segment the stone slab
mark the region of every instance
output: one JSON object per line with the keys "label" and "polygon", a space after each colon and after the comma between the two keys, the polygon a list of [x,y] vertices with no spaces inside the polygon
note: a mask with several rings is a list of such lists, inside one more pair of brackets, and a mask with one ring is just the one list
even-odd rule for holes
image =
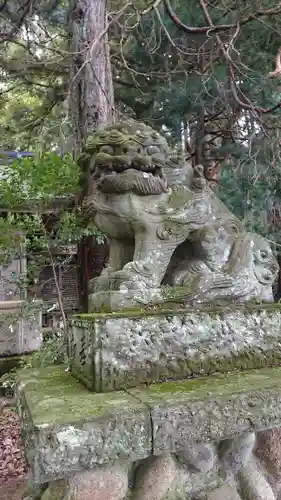
{"label": "stone slab", "polygon": [[281,426],[281,368],[268,368],[242,373],[232,373],[221,375],[205,377],[177,382],[168,382],[160,384],[155,384],[143,389],[132,389],[128,392],[149,407],[153,424],[153,453],[159,455],[168,452],[174,452],[181,449],[182,443],[218,442],[248,432],[260,431]]}
{"label": "stone slab", "polygon": [[145,458],[151,453],[152,436],[150,415],[147,407],[133,396],[122,391],[109,394],[94,394],[90,392],[62,368],[51,367],[40,370],[24,370],[20,372],[19,381],[16,390],[18,406],[22,423],[23,437],[27,459],[32,470],[35,482],[41,483],[60,478],[93,466],[117,460],[135,460]]}
{"label": "stone slab", "polygon": [[72,373],[90,389],[96,392],[102,392],[133,387],[143,383],[159,382],[171,379],[176,380],[232,370],[246,370],[281,364],[281,309],[279,304],[241,304],[228,307],[210,306],[176,310],[149,311],[145,310],[123,311],[116,313],[82,315],[73,320],[69,337],[70,364]]}
{"label": "stone slab", "polygon": [[197,443],[217,441],[243,434],[281,426],[281,368],[268,368],[249,372],[201,378],[179,382],[167,382],[146,387],[103,394],[90,392],[67,372],[58,366],[37,370],[24,370],[20,373],[16,391],[23,432],[23,438],[27,459],[32,470],[35,482],[41,483],[69,476],[76,472],[91,468],[97,465],[118,461],[130,463],[150,456],[182,450],[183,443]]}

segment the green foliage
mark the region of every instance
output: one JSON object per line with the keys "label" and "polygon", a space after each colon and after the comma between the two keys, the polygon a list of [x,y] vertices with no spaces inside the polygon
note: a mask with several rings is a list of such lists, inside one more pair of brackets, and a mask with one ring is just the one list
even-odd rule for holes
{"label": "green foliage", "polygon": [[[19,275],[12,278],[21,290],[37,283],[42,269],[47,266],[67,268],[72,256],[53,254],[53,249],[77,243],[85,236],[93,235],[100,242],[104,242],[104,236],[94,227],[86,227],[82,214],[76,208],[74,202],[80,188],[79,184],[80,172],[79,167],[69,154],[62,156],[52,152],[39,154],[33,157],[21,158],[5,168],[4,176],[0,180],[0,196],[5,207],[11,210],[22,207],[22,212],[26,208],[35,212],[30,214],[18,213],[8,215],[5,219],[0,217],[0,261],[3,266],[9,265],[14,257],[19,256],[23,249],[28,259],[28,268]],[[64,199],[66,203],[57,211],[56,207],[59,199]],[[52,213],[44,214],[45,204]],[[48,220],[53,217],[54,220],[48,225]],[[70,207],[70,201],[73,207]]]}
{"label": "green foliage", "polygon": [[253,166],[249,160],[243,164],[237,162],[235,168],[223,169],[220,185],[220,197],[237,216],[244,221],[245,226],[248,230],[257,232],[277,243],[280,244],[280,235],[279,224],[275,225],[271,222],[270,216],[274,207],[279,208],[281,199],[281,166],[280,164],[275,167],[268,166],[265,172],[263,163],[255,163],[255,170],[253,170]]}
{"label": "green foliage", "polygon": [[30,368],[41,368],[54,365],[60,365],[68,369],[68,358],[66,352],[66,347],[60,336],[56,336],[45,341],[41,349],[22,359],[19,367],[13,369],[7,373],[3,374],[0,378],[0,390],[12,392],[16,382],[18,371]]}
{"label": "green foliage", "polygon": [[98,244],[104,244],[105,241],[104,234],[99,231],[97,227],[93,225],[91,226],[85,227],[83,216],[73,212],[64,212],[61,217],[56,228],[56,235],[53,241],[54,245],[57,239],[57,245],[63,245],[65,244],[79,242],[83,237],[90,236],[94,236]]}
{"label": "green foliage", "polygon": [[5,168],[5,177],[0,182],[0,196],[4,203],[10,206],[17,205],[26,200],[49,200],[56,197],[76,195],[79,189],[79,167],[69,154],[62,157],[58,154],[46,152],[33,157],[26,157],[16,161]]}

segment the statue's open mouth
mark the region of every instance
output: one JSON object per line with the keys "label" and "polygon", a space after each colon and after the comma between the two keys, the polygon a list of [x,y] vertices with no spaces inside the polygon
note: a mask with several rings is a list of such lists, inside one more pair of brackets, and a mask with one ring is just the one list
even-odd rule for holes
{"label": "statue's open mouth", "polygon": [[96,166],[94,174],[98,189],[99,189],[105,193],[117,193],[134,192],[140,195],[147,195],[160,194],[167,191],[167,183],[161,167],[150,165],[139,165],[135,168],[132,164],[124,166],[111,164],[102,167]]}

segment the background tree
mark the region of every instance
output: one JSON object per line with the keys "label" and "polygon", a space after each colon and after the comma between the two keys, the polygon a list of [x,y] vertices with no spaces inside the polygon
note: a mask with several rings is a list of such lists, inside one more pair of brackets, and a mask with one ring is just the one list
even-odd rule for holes
{"label": "background tree", "polygon": [[[108,17],[98,0],[87,0],[68,3],[62,0],[23,2],[8,0],[2,4],[0,23],[0,64],[2,80],[1,118],[0,125],[3,148],[19,148],[37,150],[73,151],[93,127],[112,119],[113,112],[120,117],[132,116],[167,132],[172,144],[181,144],[190,162],[204,164],[206,177],[217,183],[220,178],[219,192],[231,209],[244,219],[245,224],[279,242],[280,170],[280,148],[279,131],[280,99],[279,68],[275,61],[281,45],[280,37],[281,7],[276,0],[211,1],[193,0],[187,4],[178,0],[148,0],[108,2]],[[109,46],[110,50],[115,99],[114,105],[109,66]],[[88,24],[91,28],[82,32],[81,27]]]}

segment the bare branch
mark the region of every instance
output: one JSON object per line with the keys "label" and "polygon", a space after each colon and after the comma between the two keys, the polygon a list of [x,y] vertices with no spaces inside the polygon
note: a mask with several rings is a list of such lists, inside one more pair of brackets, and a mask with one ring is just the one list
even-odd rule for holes
{"label": "bare branch", "polygon": [[27,0],[26,2],[19,6],[18,12],[20,16],[16,23],[14,23],[14,25],[9,33],[1,34],[0,32],[0,42],[2,43],[7,41],[11,41],[13,38],[18,32],[22,26],[27,16],[31,14],[35,6],[35,4],[37,0]]}
{"label": "bare branch", "polygon": [[281,3],[279,3],[277,7],[268,9],[261,10],[257,10],[257,11],[240,20],[235,23],[216,25],[218,26],[212,25],[200,27],[191,27],[184,24],[178,17],[174,12],[172,8],[169,0],[163,0],[164,6],[167,13],[169,17],[174,23],[177,27],[189,34],[202,34],[217,33],[223,31],[230,30],[237,27],[238,23],[241,26],[246,24],[258,18],[263,16],[276,15],[281,13]]}
{"label": "bare branch", "polygon": [[[259,114],[266,114],[274,112],[276,110],[281,108],[281,102],[274,106],[269,108],[265,108],[259,107],[253,105],[250,100],[243,95],[247,102],[241,100],[238,94],[239,90],[238,90],[235,78],[233,67],[233,62],[230,57],[231,45],[230,43],[229,46],[227,50],[226,50],[224,45],[219,35],[220,34],[216,34],[216,38],[219,45],[220,45],[221,51],[224,57],[228,67],[228,71],[230,87],[232,91],[232,94],[235,100],[240,107],[245,110],[250,110]],[[205,0],[200,0],[200,5],[204,13],[206,20],[211,28],[215,27],[212,20],[206,5]],[[237,36],[237,34],[234,35]]]}

